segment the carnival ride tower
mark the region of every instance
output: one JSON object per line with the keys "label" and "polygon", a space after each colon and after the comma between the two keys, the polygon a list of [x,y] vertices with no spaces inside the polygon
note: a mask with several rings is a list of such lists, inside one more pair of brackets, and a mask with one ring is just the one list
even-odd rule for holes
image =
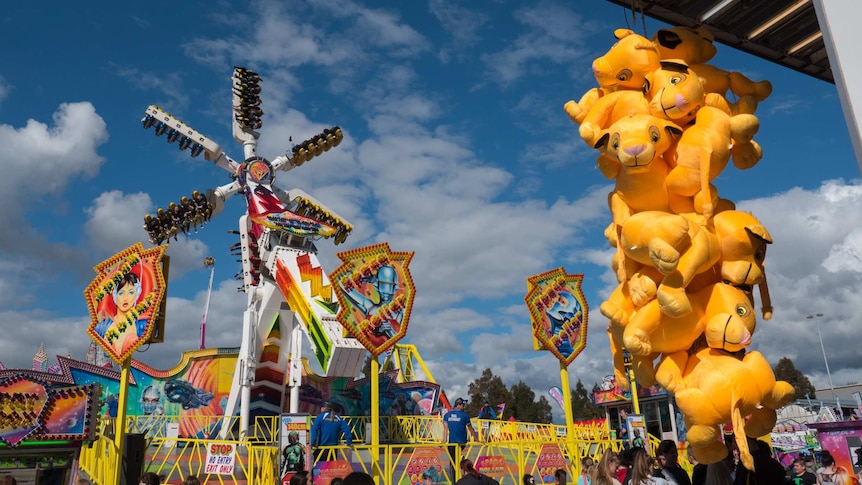
{"label": "carnival ride tower", "polygon": [[344,136],[337,125],[292,147],[291,151],[270,161],[256,153],[263,112],[260,106],[260,75],[245,68],[235,67],[233,74],[232,130],[234,139],[243,145],[244,160],[238,163],[225,154],[218,144],[154,105],[148,107],[142,122],[145,128],[154,127],[157,136],[166,135],[168,143],[178,142],[180,150],[190,149],[192,158],[204,152],[204,158],[230,173],[233,181],[203,194],[197,191],[165,210],[160,208],[155,216],[147,214],[144,225],[153,244],[160,244],[198,227],[223,210],[226,199],[234,194],[243,194],[248,210],[239,218],[239,242],[230,249],[241,257],[242,270],[238,277],[247,296],[247,307],[243,315],[242,338],[231,390],[224,410],[225,422],[221,429],[223,437],[229,430],[227,419],[240,409],[240,436],[247,437],[251,413],[278,414],[284,409],[283,401],[285,380],[290,389],[289,412],[298,412],[301,373],[302,333],[307,338],[325,376],[357,376],[361,370],[367,351],[359,341],[345,336],[344,329],[336,319],[339,307],[328,278],[317,258],[315,240],[333,238],[336,245],[342,243],[353,229],[350,223],[300,189],[285,191],[273,185],[276,172],[291,170],[338,145]]}

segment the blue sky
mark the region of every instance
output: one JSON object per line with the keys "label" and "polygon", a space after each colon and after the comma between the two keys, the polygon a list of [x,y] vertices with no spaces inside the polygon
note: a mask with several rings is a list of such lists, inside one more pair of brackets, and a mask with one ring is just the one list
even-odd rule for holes
{"label": "blue sky", "polygon": [[[532,352],[528,316],[523,301],[528,276],[562,266],[570,273],[583,273],[585,294],[592,308],[587,349],[571,364],[571,378],[590,386],[611,372],[604,319],[596,310],[614,286],[609,267],[611,252],[601,233],[610,219],[605,198],[611,187],[595,167],[595,151],[583,144],[561,106],[595,85],[589,64],[611,46],[613,29],[628,26],[651,35],[664,25],[652,19],[633,25],[630,13],[605,1],[560,2],[452,1],[399,2],[91,2],[83,6],[67,2],[14,3],[0,14],[0,165],[0,221],[6,230],[0,233],[0,360],[8,367],[28,367],[41,341],[49,355],[86,356],[88,315],[82,291],[93,275],[92,266],[145,236],[142,216],[184,195],[227,183],[229,174],[142,129],[140,120],[146,107],[155,103],[217,142],[236,160],[243,154],[230,135],[230,77],[234,64],[256,70],[262,77],[264,121],[258,153],[272,159],[297,142],[337,123],[346,133],[342,144],[319,159],[277,177],[282,189],[301,188],[351,221],[357,229],[342,247],[323,240],[317,245],[327,273],[339,265],[335,252],[384,241],[395,251],[416,251],[411,268],[418,292],[406,341],[417,344],[429,368],[454,397],[488,366],[509,385],[523,379],[540,394],[559,382],[558,364],[550,354]],[[775,318],[759,325],[752,345],[773,363],[787,355],[820,388],[829,386],[814,324],[819,322],[835,386],[859,381],[857,309],[862,295],[862,186],[834,86],[720,45],[712,64],[774,83],[773,95],[758,107],[763,161],[744,173],[730,166],[715,182],[722,195],[758,217],[775,238],[766,260]],[[196,236],[173,242],[166,341],[135,356],[159,369],[175,366],[182,350],[197,348],[208,276],[203,257],[216,258],[215,286],[208,323],[207,346],[238,346],[245,296],[236,292],[239,264],[227,253],[244,203],[237,197]],[[815,322],[804,317],[815,311],[825,315]]]}

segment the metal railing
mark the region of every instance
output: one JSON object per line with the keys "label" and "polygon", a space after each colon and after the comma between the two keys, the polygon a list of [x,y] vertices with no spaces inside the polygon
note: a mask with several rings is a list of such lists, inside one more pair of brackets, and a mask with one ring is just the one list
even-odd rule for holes
{"label": "metal railing", "polygon": [[[552,475],[557,466],[565,468],[572,477],[580,473],[581,458],[589,456],[597,461],[605,449],[621,450],[624,442],[611,439],[609,431],[603,426],[576,426],[569,430],[562,426],[490,420],[473,420],[480,433],[480,441],[463,446],[442,444],[442,424],[439,416],[406,416],[381,418],[381,445],[373,448],[366,439],[371,421],[366,417],[345,417],[353,430],[354,446],[319,447],[309,469],[319,461],[339,462],[347,469],[367,472],[379,478],[378,483],[388,485],[418,483],[417,463],[428,463],[429,456],[439,471],[436,483],[450,485],[459,478],[451,457],[468,457],[479,465],[478,460],[491,460],[493,465],[489,474],[505,485],[520,485],[523,474],[530,473],[537,477]],[[146,432],[146,458],[143,471],[152,471],[162,476],[166,484],[178,484],[189,475],[196,475],[205,483],[218,483],[222,485],[277,484],[280,454],[279,417],[259,417],[252,422],[248,440],[238,440],[238,421],[230,421],[226,439],[181,436],[169,437],[164,433],[166,426],[143,426],[147,416],[128,418],[125,428],[130,432]],[[90,447],[82,450],[79,466],[96,485],[113,484],[120,461],[117,448],[111,438],[104,434]],[[233,475],[206,474],[207,447],[214,443],[235,445]],[[217,431],[222,417],[198,418],[195,423],[210,432]],[[106,420],[102,425],[104,432],[113,424]],[[650,440],[651,449],[657,445],[658,440]],[[166,424],[177,418],[165,416]]]}

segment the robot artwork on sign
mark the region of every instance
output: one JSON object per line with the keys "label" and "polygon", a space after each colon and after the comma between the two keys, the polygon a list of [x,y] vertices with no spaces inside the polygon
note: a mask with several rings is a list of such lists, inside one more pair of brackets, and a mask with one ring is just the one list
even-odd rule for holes
{"label": "robot artwork on sign", "polygon": [[791,384],[776,380],[770,365],[760,353],[748,350],[756,324],[753,287],[758,285],[764,321],[771,318],[772,312],[765,271],[765,253],[772,236],[753,214],[737,211],[733,202],[723,197],[712,183],[730,162],[739,170],[753,169],[762,157],[762,148],[754,139],[760,125],[754,110],[772,93],[769,81],[752,81],[744,75],[707,64],[716,53],[713,34],[706,28],[662,28],[650,39],[624,28],[613,32],[618,41],[591,65],[598,85],[563,106],[584,142],[598,151],[597,165],[601,173],[615,184],[608,199],[612,219],[603,234],[615,251],[611,264],[619,284],[599,310],[609,321],[608,329],[617,385],[629,388],[623,353],[629,352],[638,386],[660,385],[673,394],[686,422],[688,443],[701,463],[714,463],[727,456],[719,425],[732,422],[743,465],[754,468],[745,436],[758,437],[770,432],[776,420],[776,410],[794,398]]}
{"label": "robot artwork on sign", "polygon": [[408,266],[414,252],[392,252],[386,242],[337,254],[343,262],[330,276],[330,280],[337,283],[334,288],[341,308],[337,318],[353,337],[360,341],[373,356],[379,355],[390,348],[405,335],[414,298],[415,290]]}

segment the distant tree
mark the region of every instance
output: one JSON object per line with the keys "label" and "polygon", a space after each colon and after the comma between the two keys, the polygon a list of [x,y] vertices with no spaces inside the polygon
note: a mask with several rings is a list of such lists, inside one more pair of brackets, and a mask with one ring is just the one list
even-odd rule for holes
{"label": "distant tree", "polygon": [[550,403],[544,396],[540,396],[537,403],[534,391],[526,384],[522,380],[510,387],[511,398],[505,407],[504,419],[513,416],[520,421],[539,423],[550,423],[552,416]]}
{"label": "distant tree", "polygon": [[588,392],[579,378],[571,395],[572,401],[572,409],[574,420],[582,420],[599,418],[605,416],[604,411],[594,403],[590,393]]}
{"label": "distant tree", "polygon": [[465,411],[471,416],[477,416],[480,409],[486,399],[494,408],[502,403],[507,403],[507,409],[511,398],[511,394],[499,376],[494,375],[490,369],[486,368],[480,377],[468,385],[469,403]]}
{"label": "distant tree", "polygon": [[778,362],[774,369],[774,373],[777,380],[781,380],[786,381],[795,387],[796,394],[795,395],[796,399],[805,399],[807,393],[809,398],[814,399],[816,395],[814,386],[810,383],[809,379],[800,371],[796,369],[792,360],[786,357],[782,357]]}

